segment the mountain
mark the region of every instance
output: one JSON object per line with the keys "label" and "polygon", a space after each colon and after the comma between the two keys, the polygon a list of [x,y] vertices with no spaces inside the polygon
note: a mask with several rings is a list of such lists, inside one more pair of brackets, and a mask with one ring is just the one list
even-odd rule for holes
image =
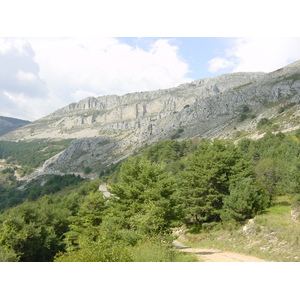
{"label": "mountain", "polygon": [[0,136],[1,136],[7,133],[25,125],[29,124],[31,122],[23,120],[14,118],[0,116]]}
{"label": "mountain", "polygon": [[45,117],[13,131],[1,137],[0,140],[15,141],[39,139],[74,139],[68,148],[46,162],[39,172],[46,173],[58,173],[83,172],[83,168],[90,167],[96,174],[108,166],[158,141],[167,139],[214,138],[228,138],[245,136],[256,137],[263,134],[263,130],[286,131],[299,128],[300,102],[300,60],[285,67],[270,73],[231,73],[212,78],[201,79],[169,89],[153,91],[132,93],[121,96],[114,95],[95,97],[89,97],[60,109]]}

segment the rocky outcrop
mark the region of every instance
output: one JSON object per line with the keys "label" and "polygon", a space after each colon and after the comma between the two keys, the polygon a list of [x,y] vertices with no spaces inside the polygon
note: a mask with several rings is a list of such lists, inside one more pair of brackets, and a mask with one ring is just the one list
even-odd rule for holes
{"label": "rocky outcrop", "polygon": [[[251,128],[267,113],[272,113],[270,109],[275,102],[285,106],[292,102],[297,106],[300,101],[300,60],[272,73],[237,73],[225,74],[217,77],[198,80],[169,89],[144,92],[132,93],[121,96],[114,95],[95,97],[89,97],[60,109],[49,115],[7,135],[3,136],[2,139],[15,141],[45,138],[68,138],[75,139],[67,149],[52,162],[44,166],[44,172],[69,172],[78,170],[86,166],[91,166],[97,171],[123,158],[146,145],[150,145],[158,141],[171,138],[184,139],[196,137],[227,137],[234,133],[236,127]],[[240,115],[245,111],[245,106],[253,117],[240,125]]]}

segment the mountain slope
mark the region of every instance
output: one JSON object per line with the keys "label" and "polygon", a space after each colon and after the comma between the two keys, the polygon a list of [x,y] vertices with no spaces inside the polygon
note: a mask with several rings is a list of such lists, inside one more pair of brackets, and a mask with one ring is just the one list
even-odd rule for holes
{"label": "mountain slope", "polygon": [[13,118],[0,116],[0,136],[1,136],[20,127],[24,126],[30,123],[29,121]]}
{"label": "mountain slope", "polygon": [[89,165],[97,173],[109,165],[129,155],[143,147],[164,139],[185,139],[197,137],[220,138],[236,137],[242,134],[257,134],[257,125],[262,120],[268,120],[275,130],[291,130],[299,127],[300,77],[300,60],[271,73],[237,73],[225,74],[217,77],[198,80],[169,89],[155,91],[134,93],[119,96],[113,95],[94,98],[90,97],[69,105],[41,119],[1,137],[0,139],[13,141],[39,139],[73,138],[74,140],[67,149],[46,163],[40,171],[48,173],[57,173],[80,172]]}

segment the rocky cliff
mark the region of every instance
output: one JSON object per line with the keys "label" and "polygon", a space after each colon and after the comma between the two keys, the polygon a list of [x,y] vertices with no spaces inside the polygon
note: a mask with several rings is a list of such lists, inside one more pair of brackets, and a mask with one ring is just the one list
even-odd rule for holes
{"label": "rocky cliff", "polygon": [[210,138],[217,137],[225,138],[234,136],[238,132],[254,133],[257,123],[263,118],[275,118],[278,114],[278,107],[288,107],[293,104],[293,114],[280,121],[277,129],[288,130],[295,128],[300,124],[298,110],[300,99],[300,60],[283,68],[270,73],[237,73],[225,74],[217,77],[198,80],[169,89],[128,94],[121,96],[114,95],[85,98],[77,103],[73,103],[45,117],[0,138],[1,139],[14,141],[46,138],[50,139],[59,138],[75,139],[67,149],[50,162],[46,162],[42,171],[48,173],[63,172],[77,172],[90,165],[96,172],[136,151],[146,145],[150,145],[158,141],[171,138],[182,139],[192,138],[197,136]]}

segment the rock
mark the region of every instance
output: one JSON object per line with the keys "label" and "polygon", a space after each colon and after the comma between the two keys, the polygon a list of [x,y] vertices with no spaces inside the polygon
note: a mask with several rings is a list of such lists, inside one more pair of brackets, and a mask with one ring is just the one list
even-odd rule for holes
{"label": "rock", "polygon": [[291,213],[292,220],[296,222],[299,222],[299,218],[300,212],[299,210],[292,210]]}
{"label": "rock", "polygon": [[[236,134],[236,126],[241,130],[253,130],[260,118],[276,115],[276,111],[265,104],[272,103],[294,103],[299,104],[300,84],[300,60],[279,70],[269,73],[236,73],[226,74],[213,78],[201,79],[169,89],[132,93],[121,96],[113,95],[94,97],[89,97],[58,110],[49,115],[30,124],[4,135],[0,139],[12,141],[39,139],[75,139],[68,148],[44,166],[42,172],[81,172],[84,167],[89,166],[98,171],[130,155],[144,146],[175,137],[180,140],[197,137],[204,138],[227,138]],[[241,123],[239,118],[246,104],[252,115],[257,115],[256,119],[248,119]],[[287,124],[286,130],[292,129]],[[299,109],[296,104],[295,111]]]}

